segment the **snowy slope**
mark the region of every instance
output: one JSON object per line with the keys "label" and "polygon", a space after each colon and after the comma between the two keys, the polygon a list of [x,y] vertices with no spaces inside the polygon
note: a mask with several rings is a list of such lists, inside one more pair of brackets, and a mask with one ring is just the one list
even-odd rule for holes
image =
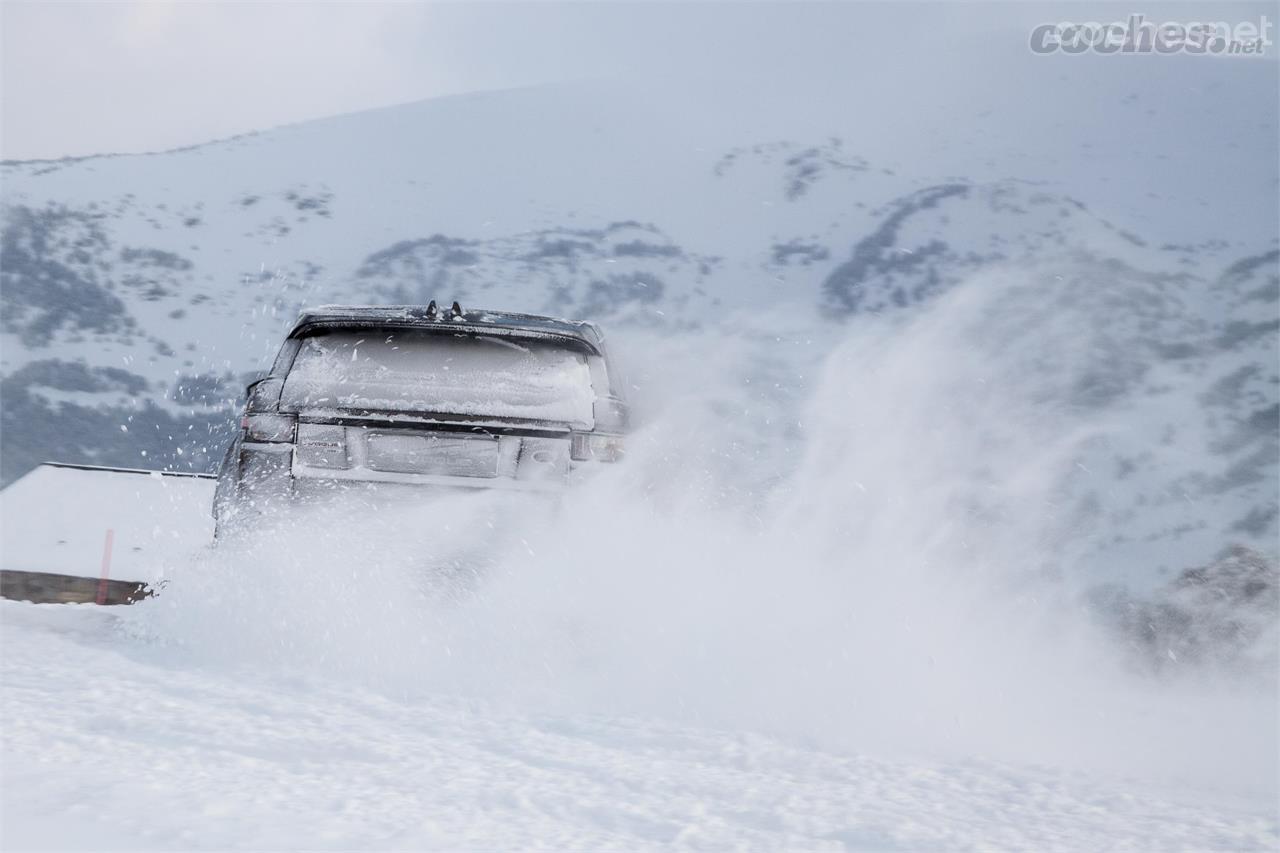
{"label": "snowy slope", "polygon": [[[101,613],[30,611],[8,604],[3,612],[5,790],[0,840],[6,849],[604,849],[1037,849],[1269,849],[1277,843],[1276,825],[1258,805],[1150,792],[1076,773],[1011,767],[991,761],[908,761],[835,754],[748,733],[681,726],[655,719],[511,712],[482,702],[436,697],[404,699],[315,677],[270,678],[167,666],[114,641]],[[64,673],[48,662],[79,660],[84,668]]]}

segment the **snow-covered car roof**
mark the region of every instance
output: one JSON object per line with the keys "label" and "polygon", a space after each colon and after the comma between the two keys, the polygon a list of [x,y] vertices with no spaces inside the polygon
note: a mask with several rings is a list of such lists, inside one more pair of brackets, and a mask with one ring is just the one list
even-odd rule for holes
{"label": "snow-covered car roof", "polygon": [[299,337],[318,327],[397,327],[431,329],[436,328],[459,332],[549,338],[583,344],[595,354],[603,354],[603,335],[597,326],[589,322],[562,319],[530,314],[481,310],[456,310],[428,305],[371,306],[327,305],[304,309],[289,334],[290,338]]}

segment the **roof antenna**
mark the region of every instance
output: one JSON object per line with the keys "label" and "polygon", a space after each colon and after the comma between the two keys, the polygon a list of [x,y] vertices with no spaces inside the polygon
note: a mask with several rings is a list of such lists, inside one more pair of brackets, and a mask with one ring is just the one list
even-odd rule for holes
{"label": "roof antenna", "polygon": [[431,300],[426,309],[426,316],[430,319],[434,319],[437,315],[437,306],[435,300]]}
{"label": "roof antenna", "polygon": [[451,313],[454,318],[461,318],[463,315],[463,310],[458,301],[453,301],[451,308]]}

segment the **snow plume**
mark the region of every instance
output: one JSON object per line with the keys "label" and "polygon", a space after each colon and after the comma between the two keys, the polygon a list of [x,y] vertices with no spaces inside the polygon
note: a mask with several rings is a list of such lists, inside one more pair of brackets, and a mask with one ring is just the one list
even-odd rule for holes
{"label": "snow plume", "polygon": [[[286,527],[206,556],[172,584],[144,617],[169,654],[357,682],[397,695],[448,693],[531,709],[669,717],[709,726],[763,731],[843,749],[1060,764],[1274,796],[1276,686],[1273,674],[1195,672],[1158,679],[1128,667],[1119,647],[1093,626],[1082,591],[1136,553],[1123,536],[1129,506],[1171,466],[1204,452],[1197,430],[1155,441],[1164,418],[1195,423],[1196,395],[1174,369],[1147,358],[1147,343],[1115,318],[1149,315],[1144,335],[1151,332],[1167,308],[1166,283],[1093,270],[1085,263],[1070,275],[1021,270],[968,282],[912,316],[861,317],[839,327],[781,307],[676,335],[632,331],[614,343],[629,359],[642,421],[626,463],[604,471],[554,504],[512,495],[401,496],[372,508],[345,502],[296,516]],[[1100,462],[1128,455],[1148,460],[1131,481],[1113,479]],[[1178,511],[1155,502],[1141,518]]]}

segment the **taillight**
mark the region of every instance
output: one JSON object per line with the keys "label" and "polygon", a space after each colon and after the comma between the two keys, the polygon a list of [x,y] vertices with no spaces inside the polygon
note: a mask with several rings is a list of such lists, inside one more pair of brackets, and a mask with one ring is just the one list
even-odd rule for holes
{"label": "taillight", "polygon": [[253,442],[293,442],[296,425],[296,416],[272,413],[248,413],[241,418],[241,425],[244,439]]}
{"label": "taillight", "polygon": [[583,433],[574,433],[571,438],[571,458],[576,461],[589,461],[616,462],[622,459],[625,454],[624,440],[622,436],[614,435]]}
{"label": "taillight", "polygon": [[248,389],[244,415],[241,420],[242,435],[245,441],[268,443],[290,442],[294,440],[297,419],[295,415],[278,413],[277,409],[284,382],[278,377],[268,376],[250,385]]}

